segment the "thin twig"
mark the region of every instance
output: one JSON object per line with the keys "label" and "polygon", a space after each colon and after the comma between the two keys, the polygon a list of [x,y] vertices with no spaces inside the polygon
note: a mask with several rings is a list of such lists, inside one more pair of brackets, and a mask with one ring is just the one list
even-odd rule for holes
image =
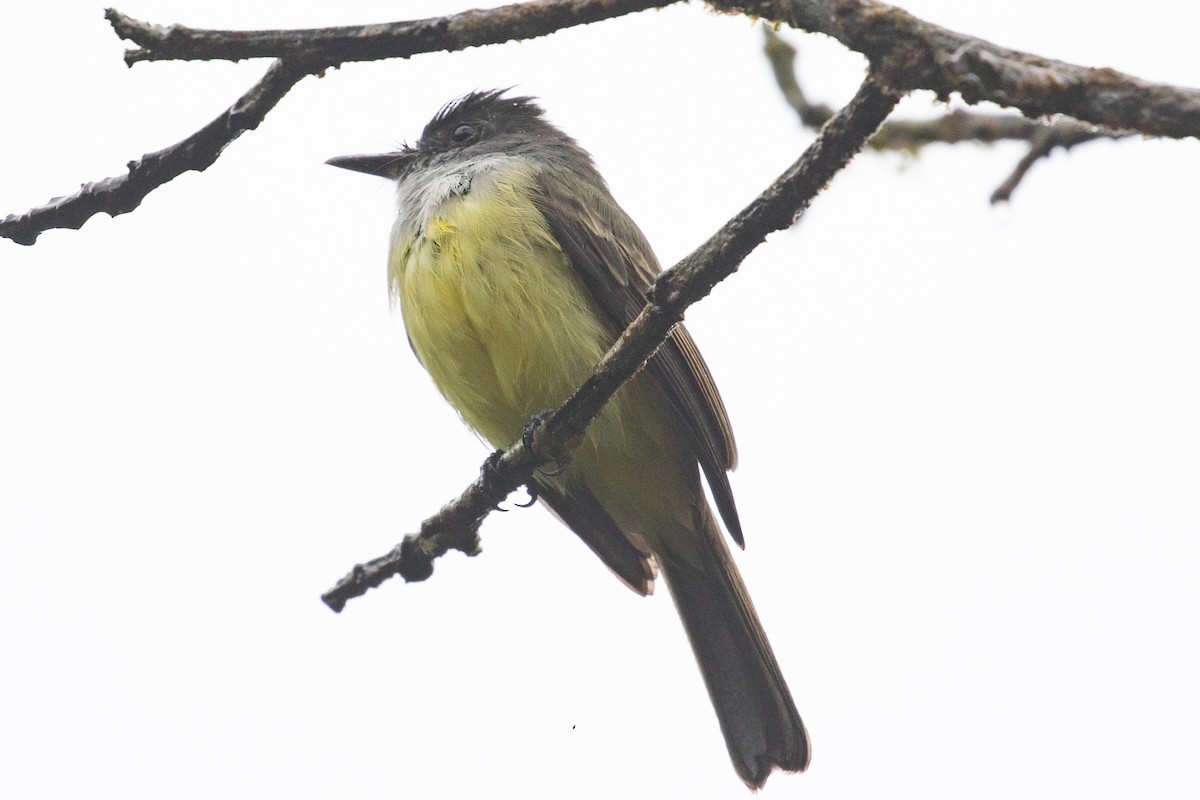
{"label": "thin twig", "polygon": [[813,130],[818,130],[835,112],[832,106],[824,104],[816,104],[809,101],[798,80],[796,64],[797,50],[793,45],[781,37],[769,26],[763,26],[764,38],[764,50],[776,82],[785,100],[797,114],[802,125]]}
{"label": "thin twig", "polygon": [[9,215],[0,221],[0,235],[24,245],[33,245],[41,233],[54,228],[78,229],[95,214],[104,213],[115,216],[133,211],[151,191],[187,171],[201,171],[212,165],[226,146],[246,131],[256,129],[266,115],[308,71],[291,69],[286,62],[276,61],[259,81],[236,102],[204,127],[176,144],[129,162],[127,174],[85,184],[74,194],[53,199],[48,203],[18,215]]}
{"label": "thin twig", "polygon": [[[709,293],[717,283],[735,272],[744,258],[771,232],[789,227],[834,175],[843,168],[894,108],[900,97],[870,76],[850,103],[826,124],[817,138],[796,163],[698,249],[658,277],[647,304],[579,389],[536,428],[531,443],[536,454],[556,454],[565,451],[582,433],[612,395],[644,365],[680,321],[686,308]],[[472,554],[478,551],[478,527],[483,518],[516,487],[528,481],[539,462],[521,441],[482,468],[480,479],[386,555],[356,567],[322,597],[331,608],[339,612],[348,601],[396,574],[419,581],[431,575],[433,559],[453,548]]]}
{"label": "thin twig", "polygon": [[1040,135],[1036,135],[1032,138],[1029,149],[1026,154],[1022,157],[1009,176],[992,194],[990,200],[992,204],[1008,201],[1016,188],[1035,162],[1048,156],[1056,145],[1054,138],[1054,131],[1052,127],[1048,126],[1039,131]]}

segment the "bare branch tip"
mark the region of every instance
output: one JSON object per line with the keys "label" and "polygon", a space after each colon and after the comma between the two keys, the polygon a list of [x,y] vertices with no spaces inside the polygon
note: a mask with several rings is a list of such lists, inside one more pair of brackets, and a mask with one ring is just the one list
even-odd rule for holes
{"label": "bare branch tip", "polygon": [[104,16],[106,20],[110,22],[116,34],[122,39],[132,39],[132,34],[140,27],[144,27],[145,23],[142,23],[135,19],[124,14],[118,10],[110,7],[105,9]]}

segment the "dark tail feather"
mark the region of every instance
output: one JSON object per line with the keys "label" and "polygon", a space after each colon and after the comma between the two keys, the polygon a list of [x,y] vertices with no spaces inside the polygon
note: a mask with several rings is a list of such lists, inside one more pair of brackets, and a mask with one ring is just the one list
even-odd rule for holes
{"label": "dark tail feather", "polygon": [[[687,550],[674,556],[669,552],[658,553],[660,566],[685,627],[722,729],[735,769],[749,787],[760,788],[774,768],[802,772],[809,764],[808,736],[744,584],[709,510],[701,505],[701,531],[687,537]],[[665,537],[668,551],[683,538]]]}

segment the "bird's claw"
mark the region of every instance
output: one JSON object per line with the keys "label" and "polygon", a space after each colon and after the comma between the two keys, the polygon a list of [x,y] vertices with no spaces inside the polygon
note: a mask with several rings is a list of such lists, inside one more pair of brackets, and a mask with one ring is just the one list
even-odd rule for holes
{"label": "bird's claw", "polygon": [[[552,412],[550,409],[543,409],[532,416],[525,426],[522,433],[522,441],[528,450],[539,458],[543,457],[535,448],[533,442],[534,436],[539,428],[543,425]],[[569,453],[553,459],[553,467],[549,469],[540,466],[536,471],[544,477],[553,477],[563,474],[570,464],[571,460]]]}
{"label": "bird's claw", "polygon": [[514,502],[514,505],[521,508],[528,508],[534,505],[539,498],[539,492],[537,486],[532,483],[526,484],[526,491],[529,496],[527,502]]}
{"label": "bird's claw", "polygon": [[[496,450],[488,455],[480,469],[480,475],[483,482],[486,487],[490,487],[494,485],[495,479],[503,453],[503,450]],[[509,511],[503,507],[498,503],[493,506],[494,510],[502,512]]]}

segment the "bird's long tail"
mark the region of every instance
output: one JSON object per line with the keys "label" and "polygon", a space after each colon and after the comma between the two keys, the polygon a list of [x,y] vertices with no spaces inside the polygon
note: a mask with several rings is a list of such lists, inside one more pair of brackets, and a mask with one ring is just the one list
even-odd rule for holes
{"label": "bird's long tail", "polygon": [[752,788],[761,788],[772,770],[803,771],[810,761],[808,736],[745,586],[718,527],[705,503],[700,503],[697,512],[698,531],[684,537],[665,537],[657,557],[695,654],[735,767],[742,780]]}

